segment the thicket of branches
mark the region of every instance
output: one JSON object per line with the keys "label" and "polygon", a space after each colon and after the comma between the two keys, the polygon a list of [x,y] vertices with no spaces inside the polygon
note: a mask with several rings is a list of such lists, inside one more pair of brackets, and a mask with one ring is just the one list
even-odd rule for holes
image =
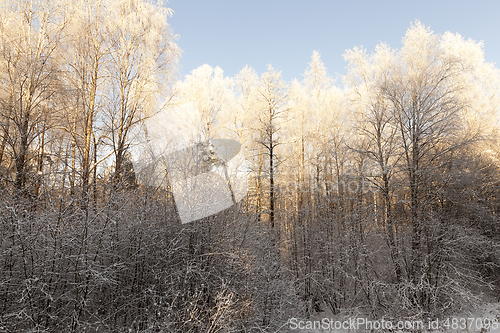
{"label": "thicket of branches", "polygon": [[[287,319],[329,310],[335,314],[354,307],[366,315],[399,318],[424,318],[452,313],[500,298],[500,257],[498,183],[500,175],[497,136],[499,71],[484,61],[482,45],[453,34],[436,35],[418,22],[409,28],[399,51],[381,43],[371,55],[358,48],[345,53],[349,69],[340,89],[327,73],[316,51],[301,82],[285,83],[275,68],[259,76],[248,66],[233,78],[224,77],[222,70],[205,65],[175,83],[175,68],[180,52],[167,21],[170,11],[154,2],[141,0],[18,1],[1,10],[0,22],[0,332],[263,332],[286,331]],[[188,143],[215,138],[238,139],[248,165],[249,193],[237,206],[190,224],[181,224],[170,187],[147,184],[132,163],[139,155],[154,151],[143,138],[157,137],[175,148],[178,140]]]}

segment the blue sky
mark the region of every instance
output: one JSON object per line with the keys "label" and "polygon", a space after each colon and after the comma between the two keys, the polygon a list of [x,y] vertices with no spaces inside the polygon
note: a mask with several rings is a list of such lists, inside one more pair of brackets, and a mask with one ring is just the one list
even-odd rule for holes
{"label": "blue sky", "polygon": [[178,44],[184,52],[180,61],[180,76],[184,76],[205,63],[223,68],[225,76],[234,76],[247,64],[251,66],[260,74],[266,71],[268,63],[281,72],[284,79],[289,82],[295,78],[302,80],[313,50],[319,51],[330,75],[345,74],[347,65],[342,56],[346,49],[361,45],[371,53],[379,42],[385,42],[394,48],[399,48],[405,32],[416,19],[438,34],[450,31],[484,43],[485,59],[500,68],[500,0],[453,1],[429,0],[408,1],[402,0],[344,1],[332,0],[290,0],[286,1],[270,0],[170,0],[166,5],[175,11],[170,23],[174,33],[179,35]]}

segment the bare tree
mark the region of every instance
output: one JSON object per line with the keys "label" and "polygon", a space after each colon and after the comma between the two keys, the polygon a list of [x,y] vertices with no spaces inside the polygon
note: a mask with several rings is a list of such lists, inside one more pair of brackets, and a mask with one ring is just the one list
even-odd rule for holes
{"label": "bare tree", "polygon": [[[377,53],[368,58],[361,49],[355,49],[347,52],[344,57],[350,62],[349,84],[352,90],[352,98],[353,106],[359,111],[358,124],[356,128],[359,136],[363,139],[361,144],[352,148],[372,162],[366,166],[363,175],[381,194],[383,204],[382,209],[381,224],[386,232],[386,237],[394,267],[397,281],[402,282],[402,270],[395,238],[395,227],[392,209],[394,190],[393,177],[397,169],[401,155],[399,129],[395,124],[394,115],[391,111],[390,102],[385,93],[384,88],[390,78],[389,76],[393,66],[394,52],[387,46],[383,44],[377,47]],[[378,207],[375,201],[375,216],[378,216]]]}
{"label": "bare tree", "polygon": [[107,103],[106,121],[115,157],[115,183],[119,181],[122,175],[122,165],[124,161],[124,157],[130,142],[130,131],[135,125],[162,109],[172,98],[169,89],[175,74],[175,68],[180,51],[174,41],[174,37],[167,22],[167,17],[171,15],[171,10],[165,8],[156,3],[152,3],[145,1],[136,1],[132,2],[115,2],[109,10],[119,14],[113,16],[109,22],[110,30],[110,60],[106,65],[106,71],[110,80],[109,84],[112,94],[110,99]]}
{"label": "bare tree", "polygon": [[1,58],[3,70],[2,77],[5,89],[2,95],[2,133],[1,160],[6,152],[10,153],[14,166],[14,186],[20,192],[24,191],[27,184],[30,165],[35,164],[33,160],[37,158],[35,144],[40,143],[42,156],[38,156],[39,162],[43,157],[43,147],[46,129],[50,118],[49,114],[55,112],[55,107],[49,102],[60,90],[59,72],[57,67],[56,52],[65,22],[60,20],[53,8],[40,2],[33,2],[23,1],[13,5],[7,11],[3,11],[1,30],[2,46]]}
{"label": "bare tree", "polygon": [[276,202],[275,183],[276,178],[275,174],[278,163],[276,152],[277,147],[284,143],[280,139],[282,124],[287,118],[287,113],[288,109],[287,102],[288,97],[285,84],[281,79],[281,73],[275,70],[272,66],[268,66],[268,72],[262,74],[259,90],[260,109],[257,115],[257,126],[256,130],[258,134],[257,142],[261,145],[268,160],[269,190],[269,208],[268,206],[270,226],[274,229],[275,217],[275,206]]}

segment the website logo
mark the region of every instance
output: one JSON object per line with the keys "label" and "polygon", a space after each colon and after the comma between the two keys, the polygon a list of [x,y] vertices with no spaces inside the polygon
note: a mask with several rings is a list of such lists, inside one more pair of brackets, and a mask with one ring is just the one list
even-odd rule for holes
{"label": "website logo", "polygon": [[239,142],[231,139],[212,139],[205,142],[199,142],[193,145],[174,152],[164,157],[163,161],[177,209],[182,223],[192,222],[218,213],[232,206],[242,199],[248,191],[247,172],[243,156],[240,152],[241,146]]}

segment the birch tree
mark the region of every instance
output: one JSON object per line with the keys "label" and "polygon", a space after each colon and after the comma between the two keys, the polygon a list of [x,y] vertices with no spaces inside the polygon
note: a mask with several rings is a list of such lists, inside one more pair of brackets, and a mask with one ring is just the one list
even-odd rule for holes
{"label": "birch tree", "polygon": [[175,88],[178,98],[175,102],[180,104],[193,103],[200,114],[195,124],[191,124],[191,126],[196,126],[199,133],[199,141],[206,141],[217,136],[223,126],[219,120],[221,111],[227,108],[232,98],[232,91],[233,83],[231,78],[224,77],[222,69],[218,67],[214,68],[206,64],[192,71],[190,75],[187,75],[184,81],[178,83]]}
{"label": "birch tree", "polygon": [[117,1],[111,2],[109,10],[115,14],[108,23],[110,31],[110,40],[109,61],[106,65],[106,71],[110,79],[109,85],[112,92],[111,98],[107,102],[106,121],[115,157],[115,170],[114,174],[115,182],[119,181],[122,175],[122,169],[125,153],[130,143],[130,132],[133,127],[146,118],[161,110],[168,104],[172,97],[171,85],[175,76],[176,65],[180,50],[175,43],[175,38],[167,22],[168,17],[172,14],[172,10],[162,7],[159,3],[138,0],[134,1]]}
{"label": "birch tree", "polygon": [[[406,271],[412,284],[417,285],[425,275],[428,286],[434,284],[433,278],[438,276],[437,272],[424,275],[424,271],[436,269],[429,257],[423,257],[424,246],[432,248],[433,244],[424,244],[424,234],[428,233],[424,208],[427,204],[426,187],[440,157],[464,143],[454,140],[457,136],[460,113],[465,106],[458,96],[465,88],[459,79],[463,71],[463,60],[446,54],[440,46],[440,37],[431,33],[429,29],[418,23],[409,29],[405,37],[403,46],[399,54],[400,62],[395,68],[387,85],[382,88],[391,104],[391,110],[401,139],[402,161],[405,172],[409,195],[408,207],[412,229],[411,244],[412,251],[410,265]],[[430,296],[424,289],[415,294],[415,303],[425,304]]]}
{"label": "birch tree", "polygon": [[[367,56],[364,50],[356,48],[347,52],[344,56],[349,63],[349,73],[347,79],[352,95],[351,99],[354,107],[360,114],[358,119],[359,123],[356,127],[358,134],[365,138],[366,145],[354,148],[371,162],[364,175],[368,180],[381,194],[383,203],[382,208],[381,224],[386,232],[386,237],[394,266],[397,282],[401,281],[402,270],[395,240],[395,228],[392,210],[393,194],[394,188],[393,177],[397,169],[401,154],[398,128],[395,124],[394,116],[390,108],[390,102],[382,89],[390,78],[395,56],[394,52],[385,44],[380,44],[373,55]],[[375,201],[375,208],[377,211],[377,205]]]}
{"label": "birch tree", "polygon": [[[401,301],[407,306],[428,311],[435,311],[438,300],[452,296],[443,292],[439,293],[439,287],[455,283],[452,271],[456,270],[459,261],[447,266],[443,253],[454,247],[449,224],[442,217],[443,212],[436,204],[437,193],[443,193],[444,184],[459,180],[459,173],[451,172],[452,159],[472,143],[476,143],[484,132],[477,119],[491,119],[496,92],[494,88],[484,86],[484,69],[489,67],[481,56],[481,46],[451,34],[436,35],[417,21],[407,32],[400,51],[392,50],[382,44],[369,56],[357,49],[346,53],[346,59],[350,61],[350,75],[353,100],[361,115],[356,130],[367,139],[368,145],[357,148],[357,152],[369,158],[374,169],[365,175],[381,193],[384,210],[382,222],[394,268],[396,280],[403,283],[405,294]],[[470,240],[469,246],[476,247],[475,240]],[[446,180],[442,178],[443,170],[447,170]],[[397,214],[393,202],[398,203]]]}
{"label": "birch tree", "polygon": [[[52,5],[41,2],[33,2],[23,1],[10,5],[7,9],[2,11],[0,31],[2,40],[1,60],[2,64],[4,88],[2,101],[2,126],[0,154],[0,164],[6,152],[10,154],[14,163],[14,184],[16,189],[21,192],[27,184],[28,178],[28,171],[36,158],[37,151],[43,156],[43,140],[51,115],[56,112],[55,107],[49,103],[60,90],[60,80],[56,57],[56,52],[65,24],[57,10]],[[33,147],[38,143],[42,143],[41,152]],[[38,161],[44,157],[39,156]]]}
{"label": "birch tree", "polygon": [[[108,14],[106,6],[109,4],[105,1],[93,2],[83,0],[67,4],[67,15],[71,17],[71,25],[67,35],[68,47],[60,54],[65,60],[67,79],[73,98],[73,114],[68,116],[67,125],[72,137],[72,173],[71,182],[73,186],[78,177],[84,194],[89,194],[89,186],[92,174],[96,167],[97,147],[101,141],[96,133],[95,124],[103,105],[103,93],[101,89],[104,81],[104,66],[110,51],[108,28],[106,20]],[[80,169],[81,173],[76,171]]]}

